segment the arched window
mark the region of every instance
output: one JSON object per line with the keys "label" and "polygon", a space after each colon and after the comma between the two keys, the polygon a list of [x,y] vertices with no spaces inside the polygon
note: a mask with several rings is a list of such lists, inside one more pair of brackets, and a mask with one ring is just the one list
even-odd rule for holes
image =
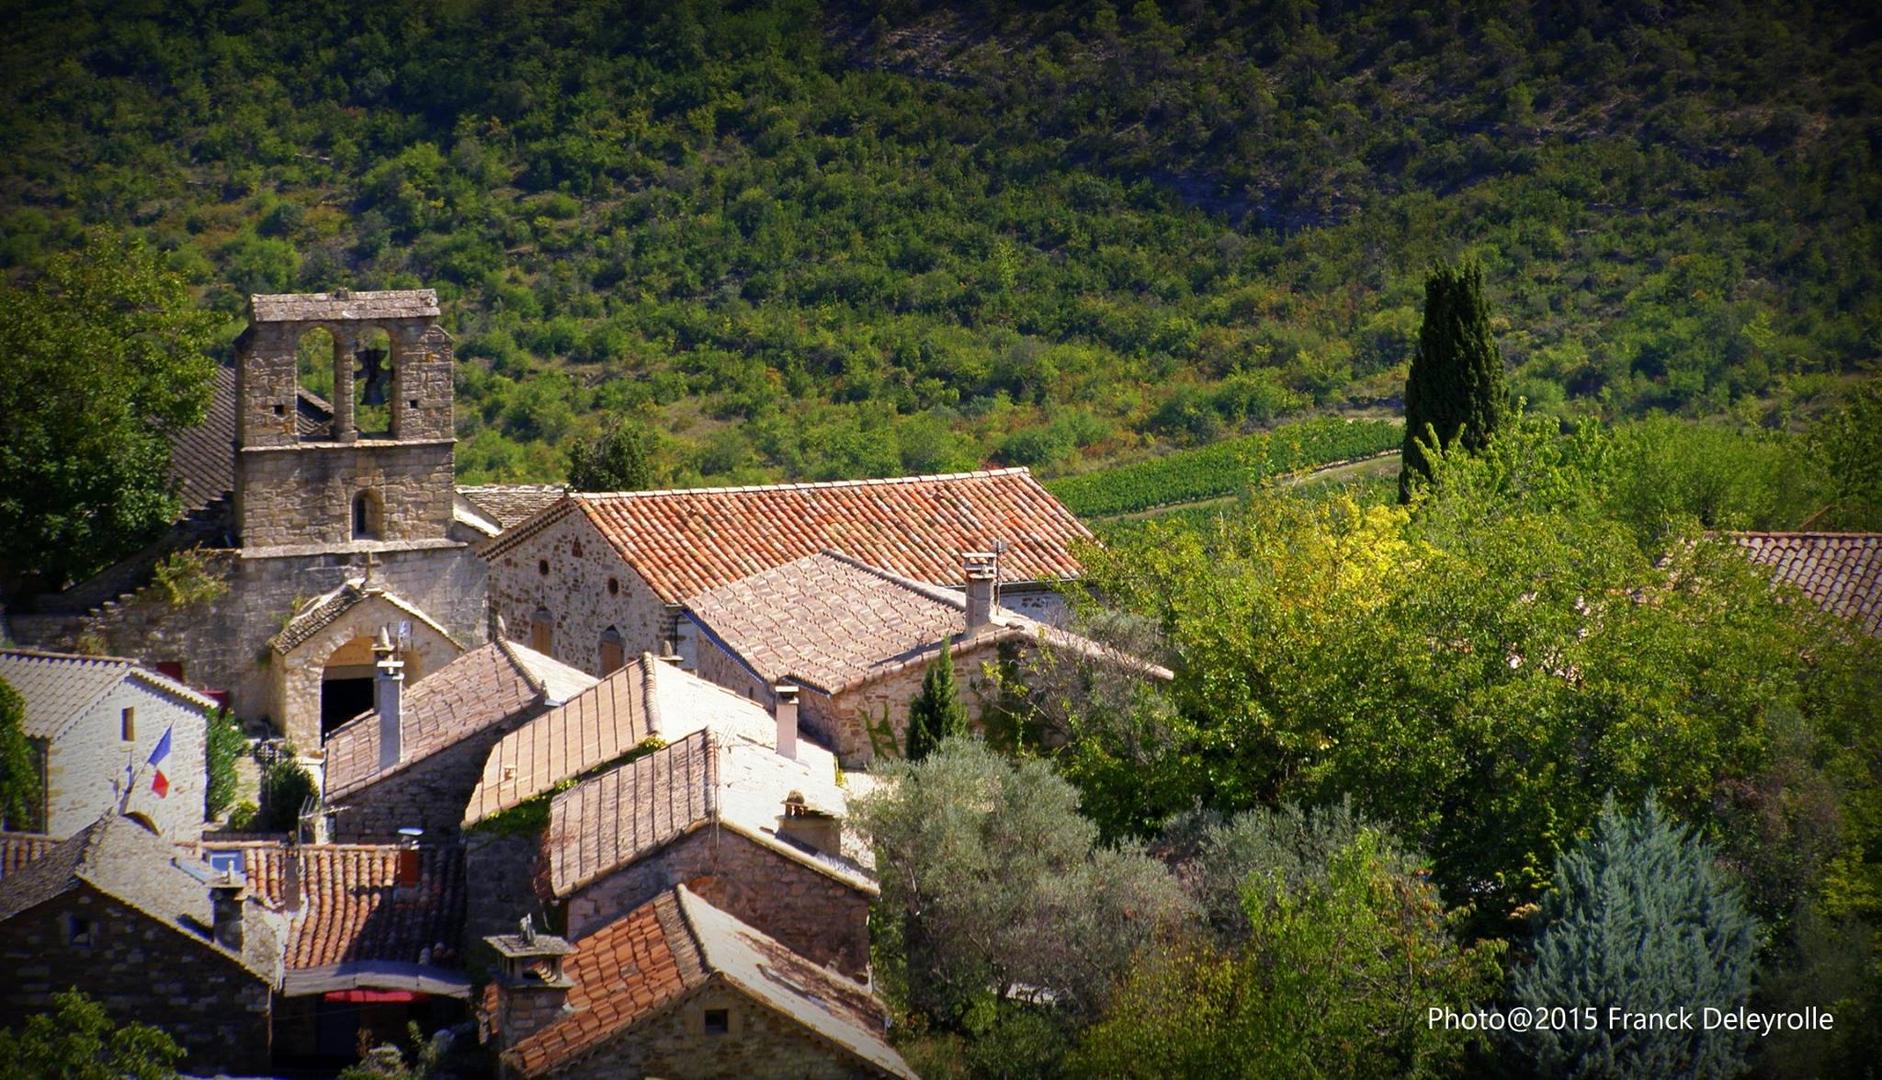
{"label": "arched window", "polygon": [[613,625],[601,633],[599,649],[599,674],[605,676],[625,665],[625,643],[621,634]]}
{"label": "arched window", "polygon": [[353,523],[352,534],[355,539],[383,539],[383,505],[377,492],[367,489],[357,493],[353,501],[352,517]]}
{"label": "arched window", "polygon": [[549,610],[540,606],[532,615],[530,626],[530,647],[537,652],[547,655],[551,653],[553,634],[553,617]]}

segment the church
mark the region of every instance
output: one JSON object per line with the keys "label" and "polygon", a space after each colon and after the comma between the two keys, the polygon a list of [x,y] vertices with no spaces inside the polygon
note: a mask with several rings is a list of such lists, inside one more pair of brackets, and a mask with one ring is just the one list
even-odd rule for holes
{"label": "church", "polygon": [[[39,647],[140,657],[174,678],[208,689],[246,720],[261,718],[304,753],[318,751],[325,733],[372,705],[373,639],[388,627],[413,680],[487,641],[485,564],[474,554],[538,489],[479,489],[496,507],[474,504],[454,483],[453,348],[432,289],[252,296],[248,326],[235,343],[235,364],[218,370],[207,422],[175,440],[171,472],[187,511],[160,540],[86,582],[9,613],[14,639]],[[181,599],[157,580],[155,571],[182,559],[210,585]],[[331,348],[331,400],[310,390],[303,355]]]}

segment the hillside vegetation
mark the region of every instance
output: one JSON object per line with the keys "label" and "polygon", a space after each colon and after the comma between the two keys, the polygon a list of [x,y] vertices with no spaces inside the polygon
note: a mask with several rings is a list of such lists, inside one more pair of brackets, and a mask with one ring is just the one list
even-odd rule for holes
{"label": "hillside vegetation", "polygon": [[9,3],[0,55],[0,268],[22,280],[94,226],[146,234],[235,330],[247,291],[438,286],[461,357],[459,468],[467,480],[561,478],[570,444],[621,413],[656,431],[660,480],[680,483],[835,477],[1022,463],[1045,470],[1217,439],[1297,412],[1393,399],[1415,336],[1422,275],[1434,258],[1471,254],[1485,265],[1502,350],[1532,411],[1616,417],[1657,409],[1781,426],[1872,368],[1881,349],[1878,22],[1856,5],[1468,4],[994,5],[969,18],[940,5],[407,3],[403,5],[199,3]]}

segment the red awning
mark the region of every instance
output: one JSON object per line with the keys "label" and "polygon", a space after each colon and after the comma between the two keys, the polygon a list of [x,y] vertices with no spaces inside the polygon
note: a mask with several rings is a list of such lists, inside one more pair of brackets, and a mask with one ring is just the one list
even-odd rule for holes
{"label": "red awning", "polygon": [[322,999],[329,1002],[358,1003],[414,1003],[428,1000],[429,995],[421,992],[398,990],[348,989],[325,992]]}

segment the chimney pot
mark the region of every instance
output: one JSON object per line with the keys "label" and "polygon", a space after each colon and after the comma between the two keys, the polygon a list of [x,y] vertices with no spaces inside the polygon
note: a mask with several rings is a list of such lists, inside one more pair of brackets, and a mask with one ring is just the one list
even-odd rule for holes
{"label": "chimney pot", "polygon": [[993,554],[980,552],[963,552],[962,559],[966,601],[965,632],[970,635],[991,623],[997,580],[997,563]]}
{"label": "chimney pot", "polygon": [[795,760],[798,729],[799,688],[795,684],[781,683],[773,687],[775,699],[776,737],[776,749],[781,756]]}

